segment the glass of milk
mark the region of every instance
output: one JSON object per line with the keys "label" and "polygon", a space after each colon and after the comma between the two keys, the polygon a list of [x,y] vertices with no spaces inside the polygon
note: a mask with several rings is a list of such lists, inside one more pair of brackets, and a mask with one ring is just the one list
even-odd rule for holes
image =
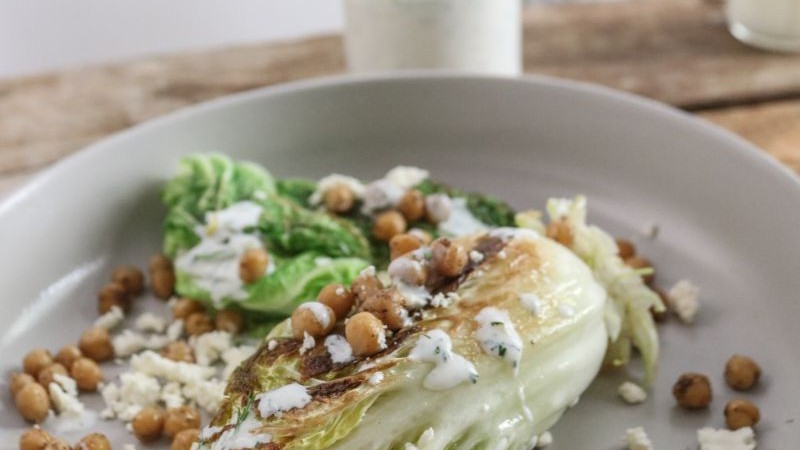
{"label": "glass of milk", "polygon": [[741,41],[754,46],[768,50],[781,51],[800,52],[800,0],[729,0],[727,9],[729,28],[732,34]]}
{"label": "glass of milk", "polygon": [[453,69],[503,75],[518,75],[521,71],[521,0],[345,0],[346,16],[345,50],[350,71],[361,72],[406,69]]}

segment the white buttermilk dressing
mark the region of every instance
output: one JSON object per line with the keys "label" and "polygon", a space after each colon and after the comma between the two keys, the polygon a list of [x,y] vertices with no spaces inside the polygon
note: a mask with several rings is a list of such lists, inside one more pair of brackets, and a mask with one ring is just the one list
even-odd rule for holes
{"label": "white buttermilk dressing", "polygon": [[434,363],[435,367],[428,373],[423,382],[424,387],[431,390],[444,390],[452,388],[466,381],[476,382],[479,374],[473,364],[452,350],[452,342],[449,335],[441,330],[435,329],[426,332],[421,335],[409,355],[409,359],[416,361]]}
{"label": "white buttermilk dressing", "polygon": [[258,405],[259,412],[262,418],[268,418],[274,415],[297,408],[303,408],[311,402],[312,398],[308,393],[306,387],[296,383],[292,383],[276,389],[259,394],[256,398]]}
{"label": "white buttermilk dressing", "polygon": [[540,234],[534,230],[525,228],[502,227],[492,229],[489,233],[489,237],[497,238],[505,242],[517,238],[521,238],[525,239],[538,240],[542,238]]}
{"label": "white buttermilk dressing", "polygon": [[332,334],[325,338],[324,344],[331,358],[334,363],[346,363],[352,360],[353,358],[352,348],[344,337],[340,335]]}
{"label": "white buttermilk dressing", "polygon": [[488,226],[476,218],[467,207],[466,198],[454,198],[452,201],[452,209],[448,218],[444,221],[438,224],[438,229],[441,234],[453,237],[458,237],[487,231]]}
{"label": "white buttermilk dressing", "polygon": [[336,187],[343,186],[350,190],[356,198],[362,198],[364,194],[365,188],[364,184],[357,179],[353,177],[334,173],[319,180],[316,190],[311,195],[308,202],[312,205],[318,205],[322,202],[327,191]]}
{"label": "white buttermilk dressing", "polygon": [[330,309],[323,304],[318,302],[306,302],[299,305],[296,309],[306,309],[312,312],[312,313],[320,324],[326,329],[330,324],[333,319],[330,313]]}
{"label": "white buttermilk dressing", "polygon": [[[210,448],[210,450],[238,450],[254,448],[261,444],[267,444],[272,441],[272,437],[270,433],[255,433],[253,432],[263,425],[248,410],[244,412],[248,416],[243,420],[238,425],[223,432]],[[220,431],[223,427],[206,427],[200,435],[201,439],[209,439]],[[235,421],[233,416],[231,422]],[[238,416],[235,420],[238,422]],[[235,423],[230,424],[235,425]]]}
{"label": "white buttermilk dressing", "polygon": [[409,309],[418,309],[427,305],[430,301],[432,297],[431,293],[422,285],[414,284],[415,279],[419,273],[423,271],[423,267],[424,262],[419,261],[425,257],[418,249],[409,256],[404,256],[394,259],[388,266],[387,271],[392,284],[405,299],[406,305]]}
{"label": "white buttermilk dressing", "polygon": [[538,295],[532,292],[527,293],[519,294],[519,299],[523,307],[529,311],[534,315],[539,315],[541,311],[541,300]]}
{"label": "white buttermilk dressing", "polygon": [[483,349],[487,353],[501,358],[509,362],[516,374],[519,368],[519,363],[521,358],[523,346],[522,340],[514,328],[507,311],[492,307],[487,307],[482,309],[475,319],[478,322],[479,326],[475,336]]}
{"label": "white buttermilk dressing", "polygon": [[[222,299],[244,300],[248,295],[239,274],[239,261],[246,250],[264,247],[257,233],[245,231],[256,226],[263,209],[260,205],[249,201],[243,201],[234,204],[223,210],[207,213],[205,225],[197,227],[195,231],[201,239],[200,243],[176,258],[175,265],[178,271],[190,277],[197,286],[207,291],[216,306],[221,306]],[[267,274],[274,270],[274,266],[270,264]]]}
{"label": "white buttermilk dressing", "polygon": [[363,199],[362,212],[366,214],[371,214],[378,210],[387,208],[396,204],[402,197],[404,193],[404,189],[385,179],[381,179],[371,182],[366,186]]}

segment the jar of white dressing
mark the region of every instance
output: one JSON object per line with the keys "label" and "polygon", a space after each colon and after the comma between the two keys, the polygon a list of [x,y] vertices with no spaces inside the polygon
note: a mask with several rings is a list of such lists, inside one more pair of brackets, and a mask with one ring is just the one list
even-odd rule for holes
{"label": "jar of white dressing", "polygon": [[730,32],[738,39],[753,46],[769,50],[793,52],[800,52],[800,0],[728,0],[727,13]]}
{"label": "jar of white dressing", "polygon": [[350,70],[356,72],[379,71],[403,69],[452,69],[503,75],[518,75],[521,71],[521,0],[345,0],[346,18],[345,49]]}

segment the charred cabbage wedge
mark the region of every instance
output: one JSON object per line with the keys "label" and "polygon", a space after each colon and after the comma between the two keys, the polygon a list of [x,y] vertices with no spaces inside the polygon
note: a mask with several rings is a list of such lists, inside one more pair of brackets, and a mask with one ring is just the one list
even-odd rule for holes
{"label": "charred cabbage wedge", "polygon": [[[259,448],[295,450],[347,449],[372,450],[417,448],[458,450],[508,448],[529,448],[539,434],[547,430],[589,385],[602,364],[608,340],[604,316],[606,294],[588,267],[566,248],[529,230],[500,229],[458,240],[469,248],[479,248],[485,257],[478,263],[471,263],[466,274],[441,289],[452,291],[451,304],[423,309],[420,318],[388,338],[386,350],[370,357],[335,363],[321,340],[301,354],[301,342],[293,338],[288,321],[278,325],[266,339],[264,345],[231,376],[222,408],[202,435],[200,449],[224,450]],[[342,334],[341,323],[333,332]]]}

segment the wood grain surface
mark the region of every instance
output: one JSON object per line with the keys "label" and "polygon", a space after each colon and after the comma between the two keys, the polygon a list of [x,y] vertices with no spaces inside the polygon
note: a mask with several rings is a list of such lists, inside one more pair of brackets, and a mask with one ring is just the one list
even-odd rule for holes
{"label": "wood grain surface", "polygon": [[[526,71],[597,83],[654,98],[694,112],[747,138],[800,173],[800,56],[763,52],[741,45],[727,33],[719,2],[705,0],[630,1],[603,4],[557,5],[530,7],[524,11],[524,65]],[[147,58],[120,64],[87,68],[9,80],[0,80],[0,197],[6,194],[37,171],[96,140],[137,123],[195,103],[231,93],[287,81],[341,73],[345,70],[341,36],[325,36],[302,40]]]}

